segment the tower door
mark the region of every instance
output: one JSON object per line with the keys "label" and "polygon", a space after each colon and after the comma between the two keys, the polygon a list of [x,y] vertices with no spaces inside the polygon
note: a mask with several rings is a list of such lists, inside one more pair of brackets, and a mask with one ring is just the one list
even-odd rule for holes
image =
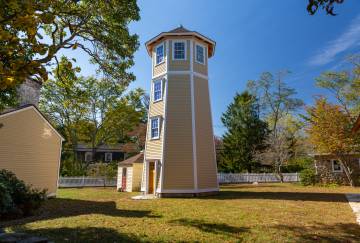
{"label": "tower door", "polygon": [[154,162],[149,162],[149,185],[148,183],[149,187],[148,192],[149,194],[153,194],[154,193],[154,189],[155,173],[155,167]]}
{"label": "tower door", "polygon": [[126,180],[127,172],[127,168],[125,168],[127,167],[123,168],[122,173],[122,185],[121,183],[122,187],[122,191],[126,191]]}

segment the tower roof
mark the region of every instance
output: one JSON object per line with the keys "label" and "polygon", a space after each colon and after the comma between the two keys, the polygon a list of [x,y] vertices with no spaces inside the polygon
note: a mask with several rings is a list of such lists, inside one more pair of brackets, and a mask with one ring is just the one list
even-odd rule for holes
{"label": "tower roof", "polygon": [[177,36],[191,36],[201,40],[207,43],[208,45],[208,52],[209,58],[213,56],[214,55],[216,42],[205,36],[195,31],[192,31],[185,28],[181,25],[180,26],[176,28],[166,32],[162,32],[158,35],[151,39],[145,43],[148,53],[151,57],[151,51],[154,45],[154,44],[163,39],[166,37]]}

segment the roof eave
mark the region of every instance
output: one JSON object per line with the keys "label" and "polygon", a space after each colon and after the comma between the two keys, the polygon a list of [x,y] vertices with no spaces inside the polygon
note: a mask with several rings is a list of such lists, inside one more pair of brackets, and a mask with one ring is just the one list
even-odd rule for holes
{"label": "roof eave", "polygon": [[183,36],[190,35],[195,36],[208,42],[212,45],[212,57],[215,53],[215,50],[216,42],[204,36],[197,32],[191,31],[193,32],[170,33],[168,32],[163,32],[146,42],[145,45],[149,56],[151,56],[151,51],[149,47],[152,43],[166,36]]}

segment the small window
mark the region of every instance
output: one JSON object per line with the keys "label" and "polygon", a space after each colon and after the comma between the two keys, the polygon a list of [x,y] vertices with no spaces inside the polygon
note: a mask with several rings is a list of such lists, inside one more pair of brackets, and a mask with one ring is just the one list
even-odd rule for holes
{"label": "small window", "polygon": [[88,162],[92,161],[92,152],[85,152],[85,161]]}
{"label": "small window", "polygon": [[342,168],[341,163],[337,160],[332,160],[333,173],[334,172],[342,172]]}
{"label": "small window", "polygon": [[163,62],[164,60],[164,45],[162,44],[156,47],[156,64],[159,64]]}
{"label": "small window", "polygon": [[112,153],[105,153],[105,162],[111,162],[112,160]]}
{"label": "small window", "polygon": [[203,64],[205,64],[205,49],[204,47],[200,45],[196,45],[196,62]]}
{"label": "small window", "polygon": [[162,99],[162,80],[157,80],[153,82],[153,101],[158,101]]}
{"label": "small window", "polygon": [[173,45],[173,59],[176,60],[184,60],[186,59],[185,52],[185,41],[175,41]]}
{"label": "small window", "polygon": [[155,117],[157,118],[151,118],[151,139],[158,139],[159,137],[160,132],[159,129],[160,121],[160,117]]}

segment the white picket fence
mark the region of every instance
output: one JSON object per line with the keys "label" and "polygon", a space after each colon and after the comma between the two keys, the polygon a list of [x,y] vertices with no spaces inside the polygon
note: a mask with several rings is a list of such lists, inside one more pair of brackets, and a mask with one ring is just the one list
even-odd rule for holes
{"label": "white picket fence", "polygon": [[116,187],[117,180],[114,178],[96,177],[60,177],[59,180],[58,186],[61,187]]}
{"label": "white picket fence", "polygon": [[[218,181],[220,184],[235,183],[244,183],[263,182],[261,183],[268,182],[280,182],[280,178],[274,173],[218,173]],[[282,174],[283,176],[284,182],[296,182],[300,181],[299,174],[300,173],[284,173]]]}
{"label": "white picket fence", "polygon": [[[220,184],[239,183],[250,183],[257,182],[261,183],[270,182],[280,182],[279,178],[276,174],[272,173],[218,173],[217,177]],[[65,188],[68,187],[116,187],[117,182],[117,178],[93,177],[59,177],[59,187]],[[296,182],[300,181],[299,174],[297,173],[283,173],[284,182]]]}

